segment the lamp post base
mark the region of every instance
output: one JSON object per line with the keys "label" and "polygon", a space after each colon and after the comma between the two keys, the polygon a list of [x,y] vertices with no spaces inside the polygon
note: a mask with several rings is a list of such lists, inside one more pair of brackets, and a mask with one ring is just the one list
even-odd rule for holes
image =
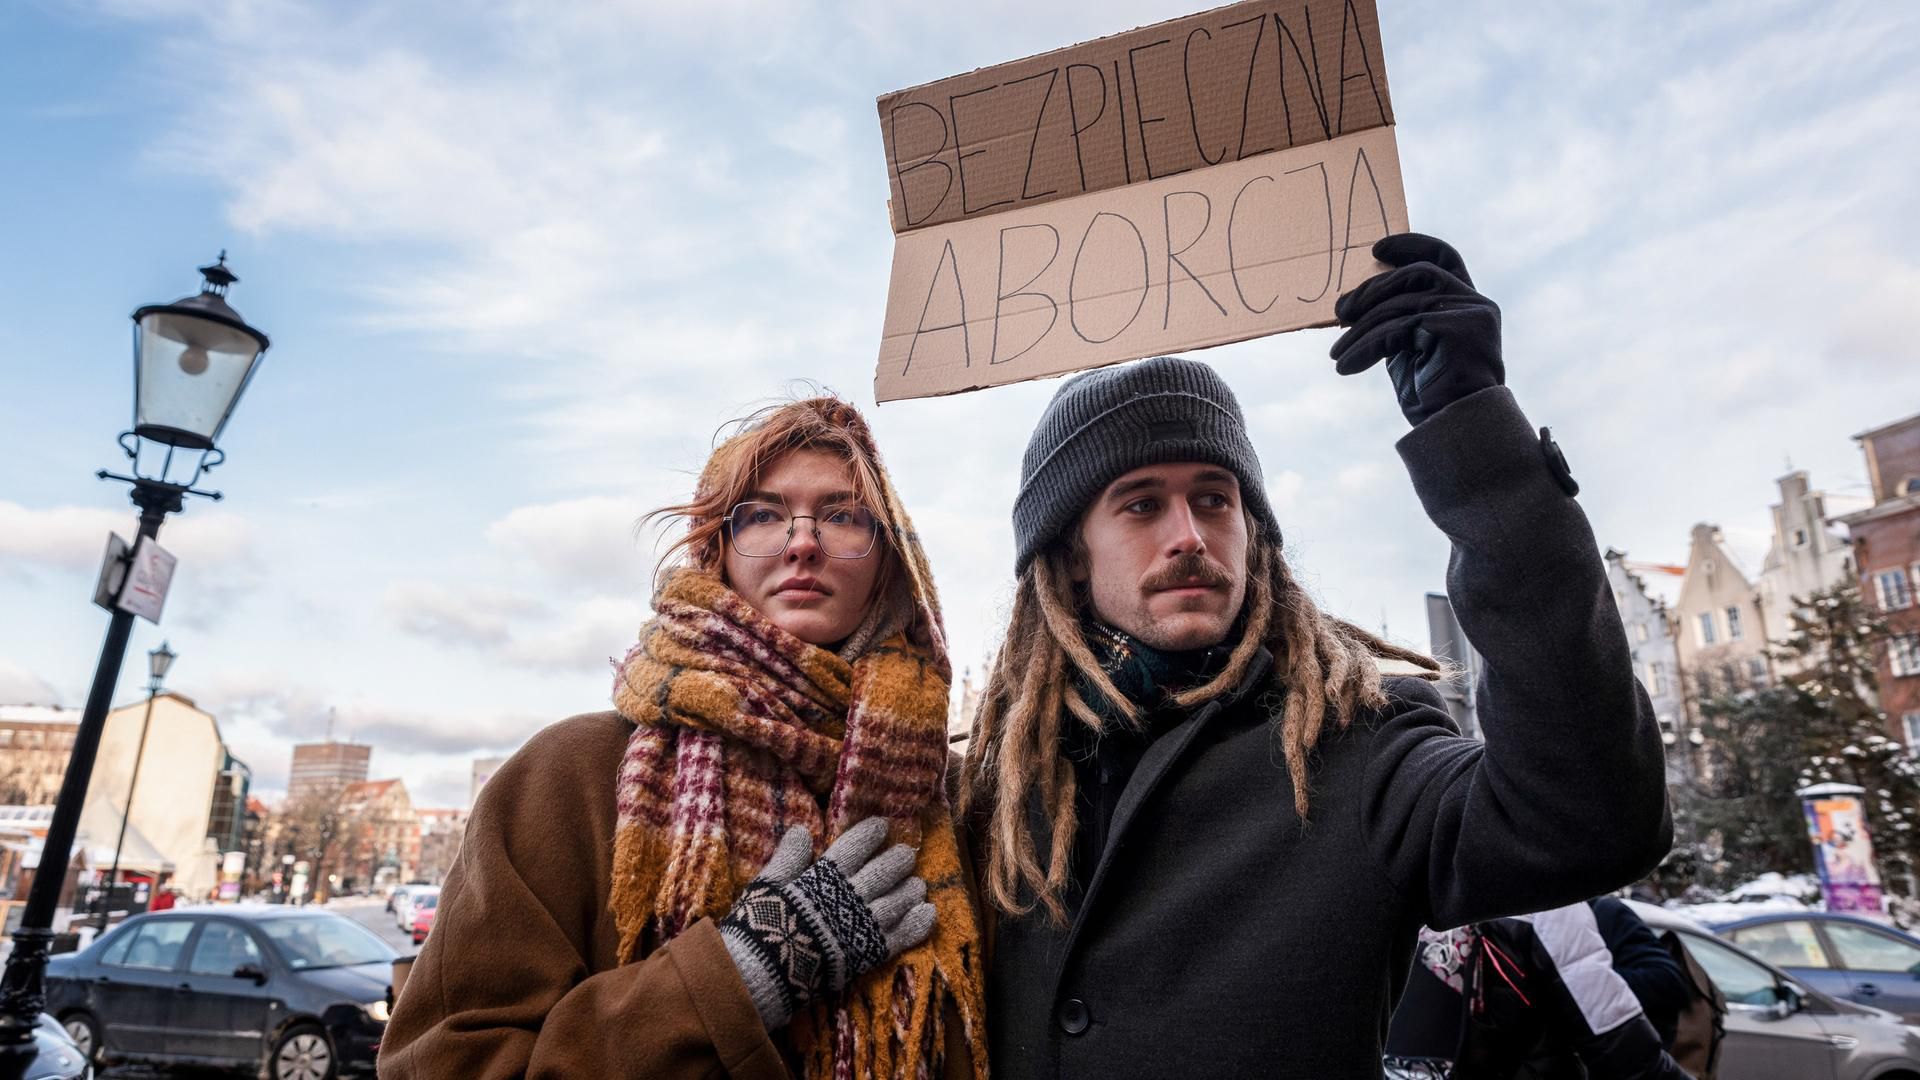
{"label": "lamp post base", "polygon": [[45,1003],[45,971],[54,933],[50,928],[22,926],[13,933],[13,945],[0,986],[0,1047],[31,1044]]}

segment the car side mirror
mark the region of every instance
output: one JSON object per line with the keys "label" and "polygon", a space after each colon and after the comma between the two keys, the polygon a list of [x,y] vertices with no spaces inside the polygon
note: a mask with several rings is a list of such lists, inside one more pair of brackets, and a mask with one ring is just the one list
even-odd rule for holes
{"label": "car side mirror", "polygon": [[1777,1002],[1769,1009],[1769,1015],[1776,1019],[1783,1020],[1800,1011],[1804,1004],[1803,998],[1797,989],[1791,985],[1782,983],[1776,985]]}
{"label": "car side mirror", "polygon": [[264,968],[256,964],[242,964],[234,970],[232,977],[250,979],[258,985],[264,985],[268,979],[267,973]]}

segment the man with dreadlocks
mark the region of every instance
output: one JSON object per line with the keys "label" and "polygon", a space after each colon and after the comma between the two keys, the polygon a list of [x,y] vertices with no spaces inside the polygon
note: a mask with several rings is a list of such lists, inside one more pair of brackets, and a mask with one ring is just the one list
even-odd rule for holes
{"label": "man with dreadlocks", "polygon": [[994,923],[988,944],[988,1035],[996,1077],[1255,1076],[1329,1080],[1379,1076],[1385,1025],[1406,980],[1417,931],[1565,905],[1638,878],[1670,845],[1661,745],[1570,473],[1544,429],[1537,436],[1504,385],[1497,306],[1476,291],[1457,252],[1438,240],[1409,233],[1381,240],[1373,254],[1391,268],[1337,301],[1336,371],[1351,375],[1383,359],[1412,431],[1397,444],[1424,508],[1454,546],[1447,584],[1460,623],[1487,663],[1480,705],[1485,743],[1460,736],[1428,680],[1380,676],[1381,658],[1435,664],[1320,611],[1294,578],[1235,395],[1208,366],[1169,357],[1075,376],[1056,393],[1027,447],[1014,513],[1018,582],[1009,632],[987,686],[966,760],[962,797]]}

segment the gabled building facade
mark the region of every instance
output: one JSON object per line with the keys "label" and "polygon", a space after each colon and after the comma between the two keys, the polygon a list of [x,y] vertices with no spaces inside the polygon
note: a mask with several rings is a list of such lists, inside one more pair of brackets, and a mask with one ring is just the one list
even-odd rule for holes
{"label": "gabled building facade", "polygon": [[1714,697],[1762,689],[1774,682],[1763,622],[1753,585],[1725,547],[1721,530],[1713,524],[1694,525],[1687,564],[1673,612],[1676,645],[1690,719],[1697,721],[1699,704]]}
{"label": "gabled building facade", "polygon": [[1778,479],[1781,501],[1772,507],[1773,538],[1756,584],[1767,641],[1781,646],[1793,636],[1793,616],[1800,600],[1854,578],[1852,547],[1846,535],[1830,527],[1825,494],[1811,489],[1806,472],[1796,470]]}

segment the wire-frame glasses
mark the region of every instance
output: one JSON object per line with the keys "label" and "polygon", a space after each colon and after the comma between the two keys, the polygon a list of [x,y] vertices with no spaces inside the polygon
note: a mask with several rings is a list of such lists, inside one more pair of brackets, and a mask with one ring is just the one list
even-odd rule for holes
{"label": "wire-frame glasses", "polygon": [[785,551],[801,520],[811,521],[816,540],[825,556],[838,559],[859,559],[871,554],[877,539],[880,524],[870,511],[855,505],[821,506],[814,515],[794,515],[783,504],[751,501],[737,504],[728,515],[727,532],[735,551],[741,555],[754,558],[779,556]]}

